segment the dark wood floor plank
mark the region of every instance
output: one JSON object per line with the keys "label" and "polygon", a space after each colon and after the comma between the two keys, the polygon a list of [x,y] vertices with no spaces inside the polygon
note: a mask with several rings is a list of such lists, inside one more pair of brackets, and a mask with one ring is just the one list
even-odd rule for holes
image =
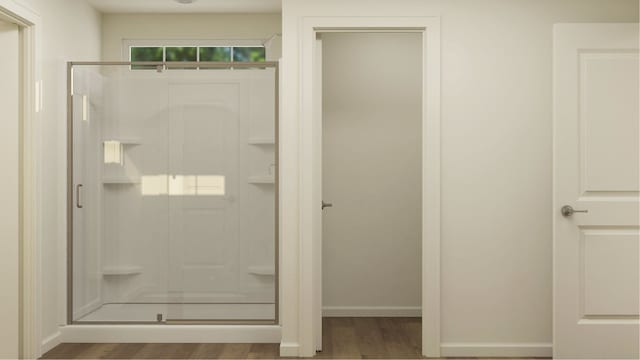
{"label": "dark wood floor plank", "polygon": [[134,359],[137,353],[143,348],[145,344],[141,343],[120,343],[110,351],[105,354],[104,359]]}
{"label": "dark wood floor plank", "polygon": [[103,359],[107,357],[109,353],[115,349],[115,348],[121,344],[107,343],[92,343],[87,345],[89,346],[85,350],[78,353],[76,357],[78,359]]}
{"label": "dark wood floor plank", "polygon": [[136,353],[135,358],[140,359],[188,359],[195,350],[198,345],[193,343],[189,344],[175,343],[153,343],[151,344],[146,344]]}
{"label": "dark wood floor plank", "polygon": [[258,343],[256,344],[252,344],[248,355],[247,356],[248,359],[274,359],[279,358],[279,344]]}
{"label": "dark wood floor plank", "polygon": [[356,340],[359,350],[361,356],[365,358],[384,358],[389,356],[389,355],[383,341],[382,333],[377,325],[376,318],[361,318],[359,319],[354,319],[354,323],[356,336]]}
{"label": "dark wood floor plank", "polygon": [[251,348],[252,344],[240,343],[234,343],[230,344],[225,344],[220,355],[220,359],[246,359]]}
{"label": "dark wood floor plank", "polygon": [[88,348],[90,348],[91,344],[85,343],[63,343],[51,350],[45,354],[47,359],[74,359],[78,356],[84,352],[86,352]]}
{"label": "dark wood floor plank", "polygon": [[406,336],[408,341],[408,345],[411,346],[416,354],[422,354],[422,325],[421,318],[406,318],[406,321],[402,324],[403,332]]}
{"label": "dark wood floor plank", "polygon": [[408,336],[403,333],[403,328],[401,324],[404,322],[404,318],[388,318],[383,317],[375,319],[382,333],[384,343],[387,350],[387,354],[392,356],[395,358],[413,358],[421,356],[420,352],[410,346],[410,342]]}
{"label": "dark wood floor plank", "polygon": [[215,343],[203,343],[199,344],[198,343],[196,348],[189,358],[192,359],[219,359],[225,344]]}
{"label": "dark wood floor plank", "polygon": [[346,359],[359,359],[361,356],[358,346],[354,323],[354,318],[334,318],[331,326],[332,330],[331,339],[332,349],[331,358]]}

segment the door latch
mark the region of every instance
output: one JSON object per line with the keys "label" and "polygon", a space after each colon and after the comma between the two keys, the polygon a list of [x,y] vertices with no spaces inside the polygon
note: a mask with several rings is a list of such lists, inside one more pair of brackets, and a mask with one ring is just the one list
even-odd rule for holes
{"label": "door latch", "polygon": [[568,217],[573,215],[575,213],[588,213],[588,210],[575,210],[572,206],[568,205],[566,205],[561,208],[561,213],[564,217]]}

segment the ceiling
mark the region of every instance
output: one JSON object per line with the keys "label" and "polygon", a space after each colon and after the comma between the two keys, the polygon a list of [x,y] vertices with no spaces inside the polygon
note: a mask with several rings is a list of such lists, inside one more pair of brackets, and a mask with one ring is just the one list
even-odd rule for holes
{"label": "ceiling", "polygon": [[86,0],[99,11],[107,13],[277,13],[281,12],[281,0],[196,0],[191,4],[183,4],[179,3],[174,0]]}

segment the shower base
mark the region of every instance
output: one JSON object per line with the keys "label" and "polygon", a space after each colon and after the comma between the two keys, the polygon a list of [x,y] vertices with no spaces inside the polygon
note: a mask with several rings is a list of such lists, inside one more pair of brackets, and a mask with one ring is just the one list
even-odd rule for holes
{"label": "shower base", "polygon": [[187,303],[108,303],[100,306],[89,313],[76,320],[78,322],[143,322],[158,323],[158,314],[162,314],[163,321],[196,321],[209,320],[213,321],[254,320],[275,320],[275,304],[271,303],[227,304]]}

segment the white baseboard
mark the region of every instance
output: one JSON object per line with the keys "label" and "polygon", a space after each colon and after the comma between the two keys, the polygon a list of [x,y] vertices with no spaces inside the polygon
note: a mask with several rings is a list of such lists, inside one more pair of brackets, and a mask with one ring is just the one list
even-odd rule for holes
{"label": "white baseboard", "polygon": [[382,307],[360,306],[327,306],[323,308],[323,316],[328,317],[421,317],[421,307],[402,307],[388,306]]}
{"label": "white baseboard", "polygon": [[299,344],[297,343],[281,343],[280,346],[280,356],[283,357],[298,357],[299,355]]}
{"label": "white baseboard", "polygon": [[441,356],[444,357],[552,357],[552,343],[441,343]]}
{"label": "white baseboard", "polygon": [[47,337],[42,341],[40,350],[42,354],[38,354],[38,358],[58,345],[62,342],[61,335],[62,335],[60,331],[56,331],[55,333]]}
{"label": "white baseboard", "polygon": [[62,342],[94,343],[199,343],[203,342],[210,343],[281,343],[281,327],[277,325],[155,325],[113,325],[69,325],[61,328],[62,336]]}

